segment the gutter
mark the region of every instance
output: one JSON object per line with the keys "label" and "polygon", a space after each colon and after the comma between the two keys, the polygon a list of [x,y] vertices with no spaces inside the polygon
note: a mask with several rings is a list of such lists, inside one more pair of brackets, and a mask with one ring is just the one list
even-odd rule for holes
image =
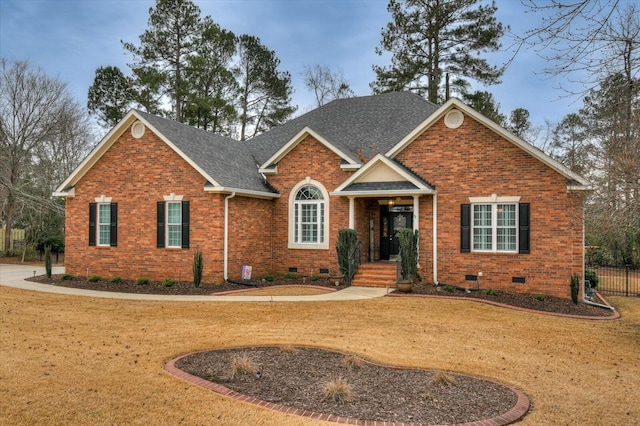
{"label": "gutter", "polygon": [[229,195],[225,197],[224,202],[224,243],[223,266],[223,277],[225,281],[228,280],[228,233],[229,235],[228,228],[228,215],[229,205],[228,201],[236,195],[235,191]]}
{"label": "gutter", "polygon": [[437,193],[433,193],[433,226],[432,224],[433,231],[433,280],[434,284],[439,285],[438,278],[438,249],[437,242],[438,244],[437,231]]}

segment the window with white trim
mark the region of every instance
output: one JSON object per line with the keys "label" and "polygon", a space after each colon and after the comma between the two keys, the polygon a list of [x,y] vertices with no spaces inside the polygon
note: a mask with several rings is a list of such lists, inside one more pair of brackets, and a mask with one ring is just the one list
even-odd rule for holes
{"label": "window with white trim", "polygon": [[472,204],[472,235],[473,239],[472,250],[482,252],[507,252],[516,253],[518,250],[518,234],[517,215],[518,209],[516,203],[491,203],[489,204]]}
{"label": "window with white trim", "polygon": [[289,226],[288,247],[299,249],[328,249],[329,194],[321,183],[313,180],[308,177],[293,187],[289,196]]}
{"label": "window with white trim", "polygon": [[324,242],[324,199],[320,190],[316,187],[312,185],[306,185],[299,189],[296,194],[294,206],[294,242],[305,244],[320,244]]}
{"label": "window with white trim", "polygon": [[182,248],[182,201],[177,202],[166,202],[167,216],[167,240],[166,247],[173,248]]}
{"label": "window with white trim", "polygon": [[98,213],[97,230],[98,236],[98,246],[111,246],[111,203],[97,203]]}

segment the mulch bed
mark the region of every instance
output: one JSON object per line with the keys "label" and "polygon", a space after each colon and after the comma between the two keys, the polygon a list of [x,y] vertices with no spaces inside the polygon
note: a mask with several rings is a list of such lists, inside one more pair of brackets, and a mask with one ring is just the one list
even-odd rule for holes
{"label": "mulch bed", "polygon": [[[262,347],[216,350],[192,354],[178,360],[174,365],[179,369],[188,373],[258,399],[289,407],[353,419],[411,423],[436,424],[465,423],[496,417],[512,409],[518,401],[518,395],[511,389],[497,383],[469,376],[439,371],[397,368],[370,363],[351,355],[319,349],[286,346],[282,347]],[[351,390],[352,396],[344,401],[336,401],[326,393],[325,386],[339,377]],[[246,374],[234,374],[233,363],[239,356],[248,358],[254,364]]]}
{"label": "mulch bed", "polygon": [[67,287],[90,290],[126,293],[168,295],[208,295],[236,290],[247,290],[255,288],[263,288],[286,285],[301,285],[320,286],[338,290],[345,289],[344,285],[337,286],[328,279],[319,278],[318,280],[312,281],[306,278],[286,279],[282,278],[271,281],[263,280],[245,283],[253,286],[229,283],[213,284],[202,283],[199,287],[195,287],[192,281],[178,281],[168,287],[161,281],[151,281],[147,284],[138,284],[133,280],[126,280],[116,283],[109,282],[106,278],[99,281],[90,282],[84,277],[76,277],[64,281],[61,274],[54,274],[50,279],[44,275],[28,278],[26,280],[46,284],[50,284]]}
{"label": "mulch bed", "polygon": [[[586,304],[581,302],[574,304],[571,299],[567,299],[544,295],[539,301],[535,295],[529,294],[513,293],[504,291],[496,290],[494,294],[487,294],[486,290],[480,290],[472,291],[468,293],[464,290],[455,288],[452,292],[445,291],[443,286],[436,286],[428,284],[414,284],[412,292],[407,294],[442,296],[449,296],[484,300],[537,311],[563,314],[568,315],[606,317],[613,316],[612,310]],[[597,299],[593,301],[603,305],[603,301]]]}
{"label": "mulch bed", "polygon": [[[26,279],[29,281],[89,290],[144,294],[171,295],[208,295],[236,290],[246,290],[254,288],[263,288],[286,285],[308,285],[325,287],[338,290],[344,289],[345,285],[335,286],[334,282],[325,277],[312,281],[307,278],[296,278],[292,279],[278,278],[272,281],[262,280],[247,283],[257,286],[253,287],[231,283],[209,284],[202,283],[200,287],[195,287],[192,282],[177,282],[170,286],[165,286],[162,281],[155,282],[151,280],[148,284],[140,285],[131,280],[124,280],[118,283],[112,283],[105,279],[91,283],[85,277],[75,277],[69,280],[63,280],[61,275],[53,275],[50,279],[43,275]],[[613,311],[581,303],[573,304],[571,300],[550,296],[544,296],[544,300],[537,300],[534,295],[512,293],[498,290],[494,295],[487,294],[483,291],[473,291],[469,293],[458,289],[452,292],[448,292],[439,287],[429,284],[414,284],[411,295],[451,296],[484,300],[532,310],[570,315],[604,317],[613,316]],[[600,299],[594,301],[601,303]]]}

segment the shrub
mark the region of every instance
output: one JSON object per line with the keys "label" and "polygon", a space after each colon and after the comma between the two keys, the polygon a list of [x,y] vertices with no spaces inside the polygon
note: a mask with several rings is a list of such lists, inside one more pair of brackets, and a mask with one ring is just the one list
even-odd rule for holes
{"label": "shrub", "polygon": [[199,288],[202,280],[203,270],[203,256],[201,250],[197,247],[194,252],[193,267],[193,280],[195,288]]}
{"label": "shrub", "polygon": [[359,369],[363,366],[363,361],[359,358],[353,355],[346,355],[343,359],[343,363],[347,368],[348,370],[352,370]]}
{"label": "shrub", "polygon": [[309,277],[309,280],[313,282],[318,281],[320,277],[319,276],[314,274]]}
{"label": "shrub", "polygon": [[61,280],[72,280],[74,277],[74,275],[66,273],[61,275]]}
{"label": "shrub", "polygon": [[452,293],[456,292],[456,287],[455,287],[451,285],[444,285],[442,288],[442,290],[447,292]]}
{"label": "shrub", "polygon": [[538,301],[543,301],[545,300],[545,296],[541,294],[536,294],[535,296],[534,294],[534,299]]}
{"label": "shrub", "polygon": [[253,359],[249,355],[245,354],[241,354],[239,355],[234,355],[231,361],[231,370],[230,379],[234,380],[233,379],[239,376],[248,375],[253,375],[257,371],[255,363]]}
{"label": "shrub", "polygon": [[401,271],[402,280],[407,280],[413,282],[416,276],[417,270],[418,248],[419,234],[419,230],[414,230],[407,228],[403,228],[398,235],[400,249]]}
{"label": "shrub", "polygon": [[169,278],[165,278],[163,283],[165,287],[170,287],[176,284],[176,280]]}
{"label": "shrub", "polygon": [[52,274],[51,250],[51,245],[46,245],[45,247],[44,256],[46,275],[49,278],[51,278]]}
{"label": "shrub", "polygon": [[115,276],[108,281],[111,283],[121,283],[123,281],[121,277],[117,276]]}
{"label": "shrub", "polygon": [[341,274],[347,275],[349,272],[349,255],[355,248],[357,244],[357,232],[352,229],[340,229],[338,232],[338,236],[336,244],[336,249],[340,271]]}
{"label": "shrub", "polygon": [[337,378],[323,385],[324,397],[335,402],[347,402],[352,401],[354,396],[353,392],[352,387],[348,384],[340,377]]}
{"label": "shrub", "polygon": [[578,305],[578,296],[579,292],[580,282],[578,274],[574,273],[573,273],[571,277],[570,285],[571,293],[571,298],[574,304]]}
{"label": "shrub", "polygon": [[285,279],[293,279],[297,278],[297,274],[292,272],[288,272],[283,275],[284,280]]}
{"label": "shrub", "polygon": [[451,376],[443,372],[439,371],[440,372],[435,373],[431,379],[430,382],[431,384],[439,386],[454,386],[458,383],[457,382],[454,377]]}
{"label": "shrub", "polygon": [[585,273],[585,280],[589,281],[590,285],[592,289],[596,289],[599,283],[599,278],[596,272],[591,270],[586,270]]}
{"label": "shrub", "polygon": [[88,279],[89,282],[98,282],[102,280],[102,278],[100,276],[96,275],[91,275],[93,276],[89,276]]}
{"label": "shrub", "polygon": [[270,274],[267,274],[262,277],[262,279],[263,279],[270,282],[273,282],[275,279],[274,275]]}
{"label": "shrub", "polygon": [[137,278],[135,282],[138,285],[145,285],[149,284],[149,279],[144,277],[139,277],[141,278]]}
{"label": "shrub", "polygon": [[497,291],[493,289],[490,288],[484,291],[486,292],[483,292],[487,295],[496,295],[497,293]]}

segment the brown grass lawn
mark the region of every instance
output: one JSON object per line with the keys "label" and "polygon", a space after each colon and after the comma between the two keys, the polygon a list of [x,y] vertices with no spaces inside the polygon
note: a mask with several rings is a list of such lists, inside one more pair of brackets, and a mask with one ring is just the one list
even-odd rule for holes
{"label": "brown grass lawn", "polygon": [[308,345],[350,352],[382,363],[448,370],[486,377],[521,388],[531,398],[533,409],[520,424],[527,425],[627,425],[640,423],[638,392],[640,388],[640,298],[609,298],[623,316],[617,321],[591,321],[525,313],[473,302],[415,298],[387,298],[350,302],[282,303],[221,303],[155,302],[97,299],[50,294],[0,287],[0,424],[21,425],[47,424],[242,425],[320,425],[318,421],[277,413],[223,397],[177,379],[163,370],[164,363],[177,355],[200,350],[251,345]]}

